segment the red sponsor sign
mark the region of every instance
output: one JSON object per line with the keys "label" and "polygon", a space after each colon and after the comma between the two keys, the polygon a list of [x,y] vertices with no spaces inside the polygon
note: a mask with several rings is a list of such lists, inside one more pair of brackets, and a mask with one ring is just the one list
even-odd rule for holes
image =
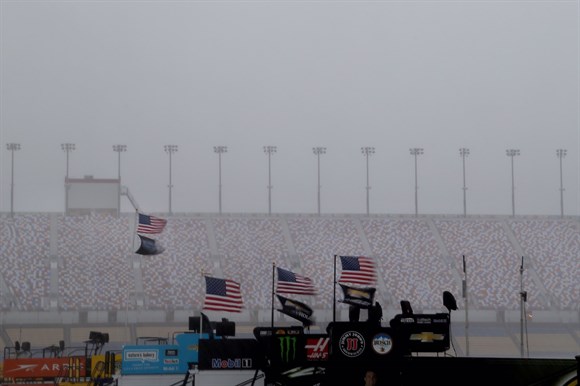
{"label": "red sponsor sign", "polygon": [[306,350],[306,359],[309,361],[327,361],[329,356],[329,346],[330,338],[327,336],[320,336],[318,337],[307,337],[305,346]]}
{"label": "red sponsor sign", "polygon": [[8,359],[4,359],[4,369],[3,373],[5,378],[51,378],[68,375],[69,370],[73,372],[74,376],[82,377],[86,376],[86,361],[84,357],[65,357],[61,358],[30,358]]}

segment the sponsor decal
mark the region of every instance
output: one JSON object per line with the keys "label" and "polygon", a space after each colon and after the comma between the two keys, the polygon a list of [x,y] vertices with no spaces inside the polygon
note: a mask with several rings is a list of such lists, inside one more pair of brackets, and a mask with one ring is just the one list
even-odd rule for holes
{"label": "sponsor decal", "polygon": [[329,354],[329,347],[330,337],[321,337],[319,338],[307,338],[305,347],[306,349],[306,359],[309,361],[324,361],[328,360]]}
{"label": "sponsor decal", "polygon": [[297,337],[293,336],[281,336],[278,337],[280,348],[280,356],[282,361],[287,363],[296,359],[297,341]]}
{"label": "sponsor decal", "polygon": [[365,346],[365,341],[363,335],[356,331],[349,331],[344,333],[343,333],[339,340],[339,348],[343,355],[352,358],[359,356],[364,352]]}
{"label": "sponsor decal", "polygon": [[387,334],[382,332],[377,334],[373,338],[372,343],[372,347],[375,352],[381,355],[385,355],[389,353],[393,346],[392,338]]}
{"label": "sponsor decal", "polygon": [[212,358],[211,363],[211,367],[214,369],[237,369],[252,368],[252,358],[229,358],[225,359],[217,358]]}
{"label": "sponsor decal", "polygon": [[437,334],[433,332],[422,332],[417,334],[413,334],[410,336],[410,340],[414,341],[418,341],[422,342],[431,343],[435,341],[440,341],[444,340],[444,334]]}
{"label": "sponsor decal", "polygon": [[170,358],[172,359],[167,358],[169,359],[164,359],[163,363],[169,365],[179,364],[179,359],[175,358]]}
{"label": "sponsor decal", "polygon": [[3,363],[4,367],[4,375],[13,378],[28,378],[33,377],[44,378],[62,376],[62,372],[71,370],[78,371],[81,376],[84,376],[86,370],[84,358],[77,358],[78,360],[70,365],[68,356],[63,358],[31,358],[5,359]]}
{"label": "sponsor decal", "polygon": [[167,357],[174,356],[178,356],[178,350],[176,349],[166,349],[165,352],[165,356]]}
{"label": "sponsor decal", "polygon": [[124,359],[128,361],[157,361],[158,359],[158,350],[145,350],[141,351],[127,351],[123,354],[125,354],[125,358]]}

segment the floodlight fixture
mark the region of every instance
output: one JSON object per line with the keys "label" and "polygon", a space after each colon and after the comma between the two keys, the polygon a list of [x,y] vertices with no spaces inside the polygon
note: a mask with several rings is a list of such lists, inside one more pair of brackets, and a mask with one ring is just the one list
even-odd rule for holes
{"label": "floodlight fixture", "polygon": [[168,203],[169,210],[169,214],[172,214],[172,190],[173,186],[172,181],[172,155],[178,151],[178,145],[164,145],[164,150],[169,156],[169,182],[168,186],[169,192],[169,205]]}
{"label": "floodlight fixture", "polygon": [[463,213],[464,217],[466,217],[467,211],[466,190],[467,192],[466,179],[466,172],[465,161],[466,157],[470,154],[470,150],[467,148],[460,148],[459,151],[460,155],[462,158],[462,164],[463,186],[462,188],[463,192]]}
{"label": "floodlight fixture", "polygon": [[515,187],[514,166],[514,157],[519,156],[520,154],[520,150],[518,149],[506,149],[506,155],[511,158],[511,180],[512,202],[512,217],[516,216],[515,215]]}
{"label": "floodlight fixture", "polygon": [[567,151],[566,149],[557,149],[556,152],[558,159],[559,157],[560,185],[560,213],[562,218],[564,215],[564,189],[565,191],[563,184],[563,159],[566,155]]}
{"label": "floodlight fixture", "polygon": [[321,212],[321,188],[320,167],[320,156],[326,153],[326,147],[313,147],[313,154],[316,155],[317,159],[317,174],[318,178],[317,193],[317,209],[319,216]]}
{"label": "floodlight fixture", "polygon": [[223,146],[222,145],[218,146],[214,146],[213,148],[215,153],[218,154],[218,198],[219,212],[221,215],[222,211],[222,162],[221,160],[222,154],[227,153],[228,149],[227,146]]}
{"label": "floodlight fixture", "polygon": [[269,146],[264,146],[263,149],[265,153],[268,157],[268,187],[267,185],[268,191],[268,214],[271,214],[272,200],[272,189],[273,187],[271,181],[271,155],[277,152],[277,148],[276,146],[268,145]]}
{"label": "floodlight fixture", "polygon": [[7,143],[7,150],[11,152],[11,194],[10,209],[11,217],[14,217],[14,154],[15,152],[20,150],[22,146],[18,143]]}
{"label": "floodlight fixture", "polygon": [[361,147],[361,153],[365,156],[366,160],[366,212],[368,216],[370,213],[370,193],[371,185],[370,187],[369,168],[369,157],[376,152],[374,147]]}
{"label": "floodlight fixture", "polygon": [[424,149],[422,148],[410,148],[410,154],[415,157],[414,158],[415,181],[415,216],[419,215],[418,214],[418,177],[417,158],[418,156],[424,154]]}

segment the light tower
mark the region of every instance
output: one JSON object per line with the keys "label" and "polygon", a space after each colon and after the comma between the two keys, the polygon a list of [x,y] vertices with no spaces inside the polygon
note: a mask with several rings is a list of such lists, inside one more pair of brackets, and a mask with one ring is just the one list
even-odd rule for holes
{"label": "light tower", "polygon": [[366,160],[366,212],[368,216],[370,213],[370,188],[371,190],[369,179],[369,157],[376,152],[374,147],[361,147],[361,153],[365,156]]}
{"label": "light tower", "polygon": [[121,176],[121,153],[126,151],[127,150],[127,146],[125,145],[120,144],[116,145],[113,145],[113,151],[117,152],[118,154],[118,176],[119,182],[120,184]]}
{"label": "light tower", "polygon": [[122,144],[112,145],[113,151],[114,151],[118,153],[118,191],[117,216],[121,215],[120,214],[121,206],[120,202],[121,198],[121,153],[126,151],[127,150],[127,146]]}
{"label": "light tower", "polygon": [[164,150],[169,156],[169,182],[168,186],[169,192],[169,213],[171,216],[172,212],[172,186],[173,188],[172,181],[172,155],[178,151],[178,145],[164,145]]}
{"label": "light tower", "polygon": [[511,158],[511,180],[512,202],[512,217],[516,216],[515,215],[515,187],[514,166],[514,157],[519,156],[520,154],[520,150],[518,149],[507,149],[506,151],[506,155]]}
{"label": "light tower", "polygon": [[423,154],[425,149],[421,148],[411,148],[410,150],[410,154],[414,156],[414,160],[415,180],[415,216],[419,215],[418,214],[418,177],[417,158],[418,156]]}
{"label": "light tower", "polygon": [[65,212],[67,212],[69,203],[68,200],[70,185],[68,181],[69,177],[69,157],[71,152],[75,150],[75,144],[73,143],[63,143],[62,145],[61,143],[61,148],[66,154],[66,164],[65,187]]}
{"label": "light tower", "polygon": [[556,152],[558,159],[559,157],[560,185],[560,207],[561,217],[565,216],[564,215],[564,197],[563,199],[564,193],[563,180],[562,161],[565,156],[566,156],[567,150],[565,149],[557,149]]}
{"label": "light tower", "polygon": [[462,158],[462,164],[463,186],[462,188],[463,192],[463,214],[465,218],[467,213],[466,194],[467,189],[466,182],[466,174],[465,161],[466,157],[470,154],[470,150],[467,148],[460,148],[459,151]]}
{"label": "light tower", "polygon": [[228,149],[227,146],[214,146],[214,152],[218,154],[218,194],[219,212],[221,215],[222,211],[222,163],[221,158],[222,160],[222,154],[227,152]]}
{"label": "light tower", "polygon": [[320,216],[321,212],[321,188],[320,167],[320,157],[321,155],[326,153],[326,147],[313,147],[313,152],[315,156],[316,154],[317,160],[317,174],[318,178],[317,193],[317,207],[318,211],[317,211]]}
{"label": "light tower", "polygon": [[271,199],[272,189],[273,187],[271,183],[271,156],[275,153],[277,152],[277,147],[275,146],[268,145],[263,147],[265,154],[267,154],[268,158],[268,186],[267,186],[269,194],[268,195],[268,214],[271,214]]}
{"label": "light tower", "polygon": [[20,150],[22,146],[18,143],[7,143],[7,150],[12,152],[11,153],[11,202],[10,200],[11,206],[11,217],[14,217],[14,154],[15,152]]}

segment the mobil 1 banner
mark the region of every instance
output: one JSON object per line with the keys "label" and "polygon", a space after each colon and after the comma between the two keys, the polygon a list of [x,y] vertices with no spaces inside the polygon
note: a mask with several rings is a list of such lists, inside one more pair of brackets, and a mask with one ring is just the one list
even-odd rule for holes
{"label": "mobil 1 banner", "polygon": [[260,365],[260,360],[259,349],[257,341],[253,339],[224,339],[220,340],[208,339],[203,339],[199,341],[199,370],[240,370],[257,369]]}

